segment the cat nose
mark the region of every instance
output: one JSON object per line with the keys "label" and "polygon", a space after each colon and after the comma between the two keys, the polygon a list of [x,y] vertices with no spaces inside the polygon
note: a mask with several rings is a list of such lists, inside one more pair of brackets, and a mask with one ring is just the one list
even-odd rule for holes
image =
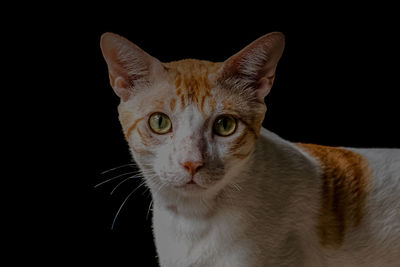
{"label": "cat nose", "polygon": [[195,161],[187,161],[182,164],[182,165],[186,171],[188,171],[192,176],[203,166],[203,162],[201,161],[193,162]]}

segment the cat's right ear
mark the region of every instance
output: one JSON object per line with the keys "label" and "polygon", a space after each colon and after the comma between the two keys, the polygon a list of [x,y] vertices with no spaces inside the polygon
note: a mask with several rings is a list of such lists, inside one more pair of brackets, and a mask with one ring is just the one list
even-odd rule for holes
{"label": "cat's right ear", "polygon": [[101,37],[100,46],[109,70],[109,76],[111,85],[115,92],[123,101],[127,101],[132,94],[134,89],[139,85],[151,83],[154,77],[157,72],[163,71],[163,66],[158,60],[145,52],[140,48],[128,40],[114,33],[104,33]]}

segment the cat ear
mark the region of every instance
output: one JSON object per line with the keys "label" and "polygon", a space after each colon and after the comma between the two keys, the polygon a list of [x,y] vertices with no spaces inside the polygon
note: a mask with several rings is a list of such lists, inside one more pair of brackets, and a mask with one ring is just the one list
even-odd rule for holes
{"label": "cat ear", "polygon": [[279,60],[283,52],[285,40],[283,34],[278,32],[274,32],[263,36],[254,41],[239,52],[228,59],[224,63],[220,74],[219,81],[223,83],[230,88],[235,88],[238,90],[252,90],[252,92],[256,97],[257,101],[264,103],[264,98],[269,92],[273,84],[275,76],[275,71]]}
{"label": "cat ear", "polygon": [[116,34],[110,33],[105,33],[101,36],[101,40],[100,44],[103,55],[108,66],[110,81],[111,85],[115,92],[123,101],[127,101],[131,95],[135,87],[144,83],[150,83],[155,74],[163,70],[162,64],[156,59],[145,52],[137,46],[128,40]]}

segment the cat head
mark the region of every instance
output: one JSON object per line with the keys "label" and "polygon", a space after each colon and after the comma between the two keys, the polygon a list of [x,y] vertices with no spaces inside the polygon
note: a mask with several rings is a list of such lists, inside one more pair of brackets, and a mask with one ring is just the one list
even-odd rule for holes
{"label": "cat head", "polygon": [[101,39],[101,48],[108,66],[110,82],[112,87],[121,100],[118,108],[120,121],[134,159],[139,165],[152,192],[166,191],[185,196],[201,196],[212,195],[233,183],[234,176],[241,172],[252,156],[266,110],[264,98],[269,92],[273,84],[276,67],[284,48],[284,38],[282,33],[271,33],[261,37],[225,61],[217,63],[191,59],[163,63],[148,54],[137,46],[121,36],[106,32]]}

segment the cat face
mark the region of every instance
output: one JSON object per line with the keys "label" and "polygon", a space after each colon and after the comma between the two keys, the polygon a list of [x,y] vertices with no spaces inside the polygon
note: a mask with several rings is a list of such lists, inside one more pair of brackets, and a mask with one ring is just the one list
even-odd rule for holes
{"label": "cat face", "polygon": [[256,101],[252,103],[248,96],[242,97],[223,89],[216,80],[221,64],[194,60],[185,60],[177,62],[164,64],[165,70],[162,78],[127,101],[121,103],[119,110],[121,122],[135,160],[139,163],[145,163],[142,168],[150,168],[161,184],[184,193],[195,194],[214,186],[226,177],[230,177],[251,155],[265,111],[265,105]]}
{"label": "cat face", "polygon": [[154,190],[169,190],[188,196],[204,195],[217,192],[231,183],[234,177],[241,172],[252,155],[266,109],[263,99],[268,93],[272,85],[276,66],[283,49],[283,38],[281,34],[274,33],[262,37],[246,48],[223,63],[216,63],[190,59],[166,63],[162,63],[122,37],[112,34],[103,35],[101,43],[103,54],[108,64],[111,84],[114,90],[121,98],[121,103],[118,108],[120,121],[133,156],[145,175],[147,183]]}

